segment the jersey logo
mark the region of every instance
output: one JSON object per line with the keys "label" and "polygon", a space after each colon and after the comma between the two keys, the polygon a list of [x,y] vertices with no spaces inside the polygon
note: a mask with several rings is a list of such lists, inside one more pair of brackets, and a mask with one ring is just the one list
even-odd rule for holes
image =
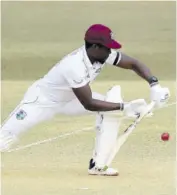
{"label": "jersey logo", "polygon": [[16,112],[16,119],[19,120],[23,120],[27,115],[27,114],[24,110],[20,110],[17,114]]}

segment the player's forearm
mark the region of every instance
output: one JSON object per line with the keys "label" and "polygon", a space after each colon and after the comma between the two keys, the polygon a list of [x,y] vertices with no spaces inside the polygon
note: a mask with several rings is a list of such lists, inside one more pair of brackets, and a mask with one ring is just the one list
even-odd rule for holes
{"label": "player's forearm", "polygon": [[138,75],[144,79],[150,84],[154,83],[154,79],[153,75],[154,76],[151,72],[149,68],[144,64],[137,60],[125,54],[122,54],[121,57],[121,59],[117,65],[117,67],[123,68],[126,69],[130,69],[137,73],[137,75]]}
{"label": "player's forearm", "polygon": [[136,75],[138,75],[144,79],[145,79],[150,85],[152,81],[152,77],[154,76],[148,67],[142,63],[137,61],[136,63],[132,64],[132,70],[138,74]]}
{"label": "player's forearm", "polygon": [[91,101],[84,106],[87,110],[94,111],[110,111],[119,110],[123,110],[123,104],[121,103],[113,103],[99,100],[95,99],[92,99]]}

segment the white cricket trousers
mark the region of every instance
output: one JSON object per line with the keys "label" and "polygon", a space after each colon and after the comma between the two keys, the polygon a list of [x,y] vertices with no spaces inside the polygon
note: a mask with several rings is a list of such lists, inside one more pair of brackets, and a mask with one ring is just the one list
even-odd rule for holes
{"label": "white cricket trousers", "polygon": [[[53,102],[49,100],[40,92],[40,88],[34,84],[28,89],[28,90],[24,96],[23,100],[20,103],[9,116],[4,122],[1,127],[1,133],[10,134],[18,137],[18,135],[26,131],[36,125],[44,121],[46,121],[52,119],[55,115],[59,114],[72,115],[79,115],[93,113],[85,109],[82,105],[77,98],[74,99],[68,102]],[[103,100],[104,96],[100,94],[96,93],[93,93],[93,98]]]}
{"label": "white cricket trousers", "polygon": [[[85,109],[82,105],[77,98],[73,98],[70,102],[56,102],[50,101],[42,93],[39,87],[34,83],[28,90],[23,99],[20,103],[16,108],[5,121],[1,128],[0,137],[0,151],[4,151],[9,149],[13,143],[17,141],[20,134],[26,131],[32,127],[44,121],[49,120],[58,114],[73,115],[93,114],[96,112],[91,112]],[[96,122],[96,133],[95,146],[93,152],[92,157],[94,161],[98,167],[104,167],[110,154],[110,152],[115,144],[118,135],[118,131],[121,121],[117,121],[117,117],[113,117],[109,115],[101,113],[97,113]],[[116,101],[122,102],[121,95],[121,91],[119,86],[112,87],[113,93],[111,98],[116,99]],[[93,93],[93,98],[103,100],[107,98],[107,94],[106,97],[97,93]]]}

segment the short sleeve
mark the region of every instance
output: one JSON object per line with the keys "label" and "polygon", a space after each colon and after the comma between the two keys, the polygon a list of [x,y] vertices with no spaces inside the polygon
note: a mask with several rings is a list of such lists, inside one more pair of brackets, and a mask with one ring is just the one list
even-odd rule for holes
{"label": "short sleeve", "polygon": [[83,73],[73,69],[69,70],[68,70],[64,73],[64,77],[67,82],[71,88],[79,88],[85,86],[88,82],[88,80],[87,80],[85,75]]}
{"label": "short sleeve", "polygon": [[115,50],[111,49],[111,52],[109,56],[106,61],[107,64],[112,65],[118,65],[119,61],[120,63],[121,57],[121,53]]}

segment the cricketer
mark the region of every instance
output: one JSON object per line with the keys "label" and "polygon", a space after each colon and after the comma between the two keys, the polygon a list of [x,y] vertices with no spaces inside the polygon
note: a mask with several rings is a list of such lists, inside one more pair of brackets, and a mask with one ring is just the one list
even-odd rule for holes
{"label": "cricketer", "polygon": [[50,119],[58,114],[69,115],[96,114],[96,136],[94,150],[89,163],[88,174],[95,175],[116,176],[119,174],[118,170],[106,166],[111,150],[117,139],[118,135],[118,131],[122,121],[118,119],[122,116],[130,116],[135,117],[147,104],[144,99],[139,99],[128,102],[124,102],[121,96],[121,88],[119,85],[113,86],[109,89],[105,95],[100,94],[91,90],[90,85],[100,73],[105,66],[115,66],[119,68],[127,69],[133,71],[149,84],[150,100],[155,102],[157,107],[168,101],[170,94],[168,88],[161,86],[156,75],[154,75],[145,64],[121,52],[121,44],[114,39],[113,34],[110,28],[101,24],[95,24],[86,29],[84,40],[85,41],[84,45],[64,57],[42,78],[34,82],[28,89],[20,103],[8,117],[1,126],[0,137],[0,151],[3,152],[8,151],[12,145],[18,141],[20,135],[28,130],[37,124]]}

